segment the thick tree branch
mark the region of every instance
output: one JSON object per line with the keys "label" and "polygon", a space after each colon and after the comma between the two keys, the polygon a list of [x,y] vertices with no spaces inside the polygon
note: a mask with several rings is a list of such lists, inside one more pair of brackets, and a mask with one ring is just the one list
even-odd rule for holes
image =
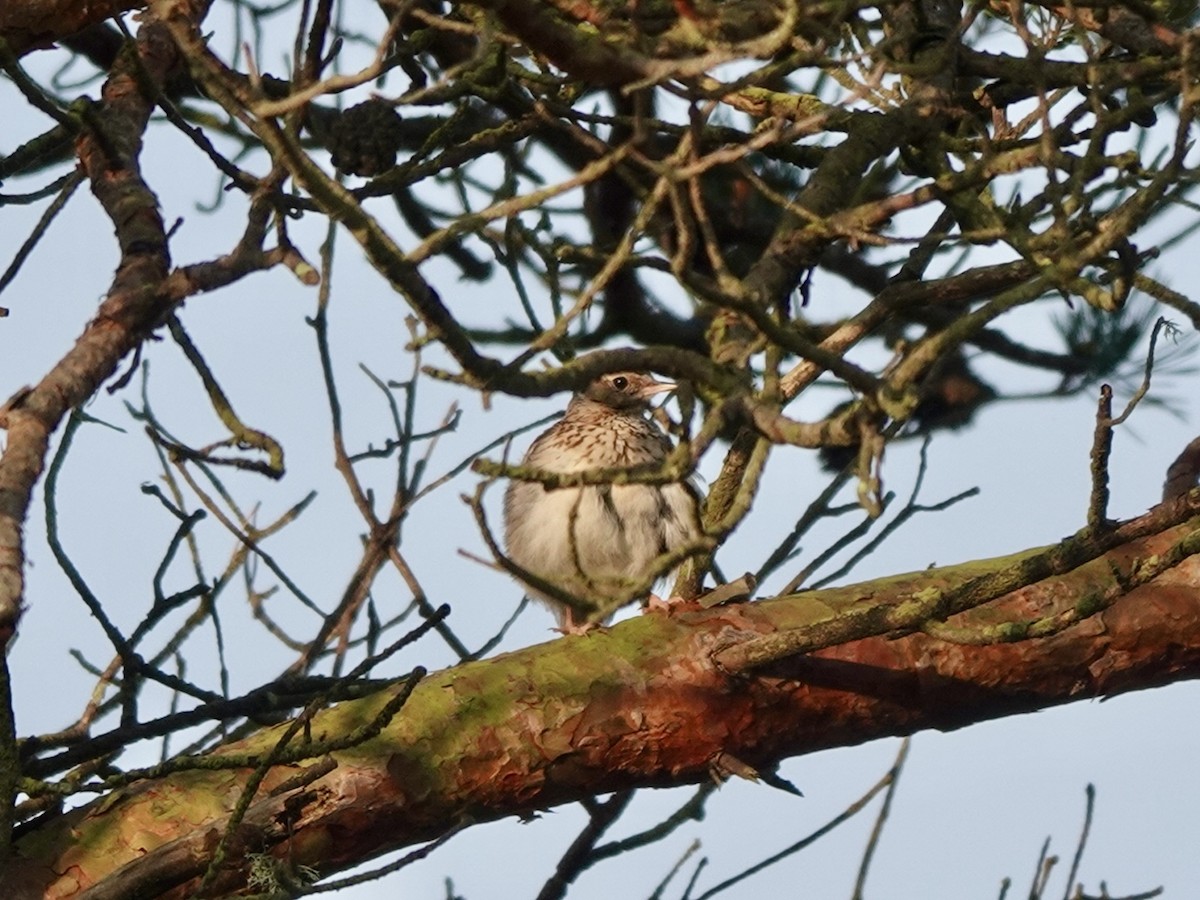
{"label": "thick tree branch", "polygon": [[161,30],[148,23],[138,44],[139,73],[128,67],[114,73],[105,84],[103,105],[89,117],[91,126],[80,140],[78,152],[94,193],[113,221],[121,249],[121,259],[107,297],[71,351],[36,386],[9,400],[0,423],[7,431],[7,446],[0,460],[0,630],[6,639],[19,619],[24,577],[23,524],[33,488],[42,471],[50,435],[72,407],[84,402],[114,370],[121,358],[140,341],[163,316],[158,291],[169,270],[169,253],[156,197],[141,177],[138,164],[142,136],[155,100],[144,95],[140,78],[148,78],[151,85],[160,84],[177,59],[174,46]]}
{"label": "thick tree branch", "polygon": [[[219,884],[225,891],[245,882],[246,854],[261,852],[329,874],[391,849],[435,838],[465,821],[489,821],[624,788],[703,782],[714,759],[726,753],[760,768],[801,753],[929,728],[945,729],[1085,698],[1103,697],[1200,675],[1200,557],[1193,556],[1129,591],[1139,568],[1200,540],[1200,519],[1194,518],[1125,543],[1079,568],[1025,587],[954,619],[953,635],[994,635],[994,642],[943,641],[922,633],[870,637],[784,659],[746,675],[730,675],[715,660],[724,649],[779,631],[802,629],[868,597],[873,606],[901,609],[933,584],[952,589],[1013,568],[1013,558],[982,561],[842,588],[700,612],[644,615],[600,633],[571,637],[438,673],[421,682],[400,714],[376,738],[333,755],[338,767],[309,784],[273,793],[298,770],[280,765],[269,774],[245,816]],[[196,762],[198,769],[147,779],[33,830],[18,843],[21,858],[0,885],[9,896],[186,897],[258,759],[274,747],[284,726],[278,726]],[[313,718],[313,739],[349,733],[375,716],[395,691],[340,704]],[[1042,639],[1009,641],[997,623],[1043,620],[1081,610],[1098,612]],[[1120,527],[1131,534],[1196,510],[1199,491]],[[245,760],[243,767],[212,770],[213,764],[229,758]]]}
{"label": "thick tree branch", "polygon": [[0,6],[0,36],[18,56],[35,49],[50,47],[56,42],[115,15],[145,6],[147,0],[93,0],[83,4],[75,0],[5,0]]}

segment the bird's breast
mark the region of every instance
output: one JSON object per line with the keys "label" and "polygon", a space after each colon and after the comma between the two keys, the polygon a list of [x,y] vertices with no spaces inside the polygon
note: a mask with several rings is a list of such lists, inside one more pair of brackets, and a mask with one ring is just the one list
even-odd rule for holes
{"label": "bird's breast", "polygon": [[526,465],[554,472],[570,473],[602,468],[620,468],[651,464],[662,461],[666,455],[665,439],[655,426],[641,418],[614,417],[602,426],[598,423],[575,423],[565,420],[538,440],[531,448],[525,460]]}

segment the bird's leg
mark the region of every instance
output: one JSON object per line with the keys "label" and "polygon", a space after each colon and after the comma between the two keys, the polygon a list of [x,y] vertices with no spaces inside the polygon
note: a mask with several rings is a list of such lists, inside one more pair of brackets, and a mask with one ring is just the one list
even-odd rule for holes
{"label": "bird's leg", "polygon": [[585,617],[576,621],[576,611],[571,608],[566,608],[560,620],[560,625],[552,630],[564,635],[582,635],[603,629],[603,625],[596,622],[589,622]]}

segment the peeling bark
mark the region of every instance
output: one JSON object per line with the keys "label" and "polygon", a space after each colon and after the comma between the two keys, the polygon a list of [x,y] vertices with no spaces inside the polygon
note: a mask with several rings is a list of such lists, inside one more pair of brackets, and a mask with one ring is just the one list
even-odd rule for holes
{"label": "peeling bark", "polygon": [[[702,781],[721,753],[763,768],[787,757],[930,728],[951,729],[987,719],[1174,682],[1200,674],[1200,557],[1191,556],[1077,624],[1047,638],[979,646],[950,643],[922,634],[873,636],[774,663],[745,675],[730,675],[713,661],[721,650],[751,637],[818,624],[859,603],[899,605],[930,589],[950,589],[1013,566],[1013,557],[914,573],[854,586],[671,616],[648,614],[591,635],[571,637],[430,675],[378,737],[335,755],[337,767],[309,784],[271,794],[301,767],[273,767],[242,821],[216,888],[224,894],[245,885],[247,853],[267,852],[292,866],[308,865],[327,875],[398,847],[434,838],[465,822],[486,822],[629,787],[674,785]],[[190,897],[252,770],[185,771],[138,783],[21,835],[13,864],[0,885],[6,897]],[[1193,518],[1117,547],[1066,574],[1037,582],[954,618],[959,630],[1061,614],[1111,591],[1140,566],[1152,564],[1200,537],[1200,518]],[[343,734],[369,720],[391,697],[389,692],[326,709],[313,720],[313,739]],[[283,725],[222,749],[221,754],[265,754],[277,743]],[[1175,510],[1200,508],[1200,492],[1191,492]]]}

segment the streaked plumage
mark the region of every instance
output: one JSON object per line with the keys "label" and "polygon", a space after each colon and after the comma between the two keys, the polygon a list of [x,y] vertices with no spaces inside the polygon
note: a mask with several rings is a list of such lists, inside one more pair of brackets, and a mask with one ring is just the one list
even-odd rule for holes
{"label": "streaked plumage", "polygon": [[[591,610],[606,609],[627,598],[632,587],[650,573],[656,557],[695,541],[701,534],[696,496],[688,484],[618,484],[546,489],[541,483],[514,480],[507,489],[504,507],[506,550],[512,562],[586,602]],[[651,464],[663,461],[671,450],[669,439],[646,415],[651,397],[675,387],[640,373],[612,373],[599,378],[572,399],[563,418],[535,440],[524,457],[522,465],[550,472],[563,473]],[[556,599],[527,585],[530,595],[552,606],[564,631],[581,631],[585,616]]]}

